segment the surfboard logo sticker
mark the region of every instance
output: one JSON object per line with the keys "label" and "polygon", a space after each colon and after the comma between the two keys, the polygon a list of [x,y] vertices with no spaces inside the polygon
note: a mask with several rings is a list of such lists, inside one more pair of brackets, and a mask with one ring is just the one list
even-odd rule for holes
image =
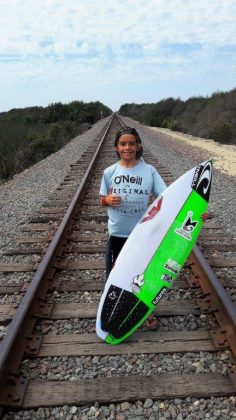
{"label": "surfboard logo sticker", "polygon": [[164,281],[169,283],[172,284],[173,280],[172,276],[171,276],[167,274],[163,274],[161,277],[162,281],[163,279]]}
{"label": "surfboard logo sticker", "polygon": [[189,211],[180,229],[175,229],[175,233],[183,237],[189,241],[193,240],[191,234],[196,227],[198,223],[198,221],[193,221],[191,217],[193,215],[193,211]]}
{"label": "surfboard logo sticker", "polygon": [[110,300],[115,300],[117,297],[116,293],[113,289],[112,293],[111,291],[108,296]]}
{"label": "surfboard logo sticker", "polygon": [[131,283],[131,287],[133,291],[133,292],[138,293],[140,293],[141,289],[141,288],[144,284],[144,274],[139,274],[141,275],[138,275],[133,278],[133,282]]}
{"label": "surfboard logo sticker", "polygon": [[169,271],[173,272],[173,273],[177,274],[179,273],[181,269],[181,265],[179,264],[175,261],[171,259],[168,259],[167,262],[164,267]]}
{"label": "surfboard logo sticker", "polygon": [[212,175],[212,165],[211,161],[207,161],[204,165],[202,164],[197,166],[194,174],[192,184],[191,186],[193,190],[194,190],[208,202],[209,200],[210,190]]}
{"label": "surfboard logo sticker", "polygon": [[159,292],[158,292],[156,296],[152,302],[152,304],[157,305],[158,303],[161,299],[168,288],[165,286],[163,286]]}
{"label": "surfboard logo sticker", "polygon": [[163,199],[163,197],[160,197],[160,198],[156,204],[152,207],[148,213],[140,222],[141,223],[145,222],[154,218],[160,210],[161,208],[162,203]]}

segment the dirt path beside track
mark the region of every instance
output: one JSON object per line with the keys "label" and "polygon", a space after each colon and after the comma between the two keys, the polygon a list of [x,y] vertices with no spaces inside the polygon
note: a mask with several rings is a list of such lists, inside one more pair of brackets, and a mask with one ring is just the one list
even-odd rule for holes
{"label": "dirt path beside track", "polygon": [[214,160],[214,167],[224,173],[232,176],[236,176],[236,146],[232,145],[226,145],[218,143],[213,140],[209,139],[203,139],[182,133],[177,133],[167,129],[152,127],[152,129],[161,133],[167,134],[172,137],[187,143],[194,147],[200,148],[201,150],[205,150],[211,153],[212,157]]}

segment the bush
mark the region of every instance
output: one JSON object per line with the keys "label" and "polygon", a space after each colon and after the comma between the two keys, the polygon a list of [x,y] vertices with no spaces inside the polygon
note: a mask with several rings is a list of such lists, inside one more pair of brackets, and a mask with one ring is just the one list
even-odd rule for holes
{"label": "bush", "polygon": [[155,103],[137,105],[133,103],[124,105],[119,109],[121,114],[137,120],[148,125],[163,127],[206,138],[213,138],[217,141],[224,143],[236,144],[236,88],[228,92],[216,92],[210,97],[192,97],[185,101],[178,99],[168,98]]}
{"label": "bush", "polygon": [[230,143],[232,139],[232,129],[231,125],[225,123],[221,125],[216,127],[213,129],[212,138],[216,141],[223,143]]}
{"label": "bush", "polygon": [[0,177],[4,179],[6,179],[10,176],[15,173],[17,164],[17,148],[15,144],[7,142],[5,139],[1,139],[0,142]]}
{"label": "bush", "polygon": [[171,130],[175,130],[176,124],[177,126],[177,121],[170,117],[166,118],[162,121],[161,127],[166,128]]}
{"label": "bush", "polygon": [[[29,145],[24,157],[24,167],[31,165],[37,162],[46,157],[52,153],[56,152],[59,148],[56,142],[52,139],[52,134],[48,132],[45,134],[40,134],[33,132],[32,132],[28,134],[27,138]],[[56,135],[55,134],[52,129],[52,131],[54,136]]]}
{"label": "bush", "polygon": [[68,104],[57,103],[51,104],[47,107],[32,107],[21,109],[13,109],[7,112],[0,113],[0,177],[6,179],[18,172],[35,163],[60,149],[72,138],[86,130],[88,126],[96,122],[102,117],[110,115],[112,111],[101,103],[97,102],[84,103],[83,101],[74,101]]}

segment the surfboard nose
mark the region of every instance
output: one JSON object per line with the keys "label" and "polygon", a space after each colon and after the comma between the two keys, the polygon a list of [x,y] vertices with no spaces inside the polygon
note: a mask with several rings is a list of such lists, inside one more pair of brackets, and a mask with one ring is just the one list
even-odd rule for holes
{"label": "surfboard nose", "polygon": [[202,163],[197,166],[193,177],[192,185],[192,189],[196,191],[205,201],[209,202],[210,190],[211,190],[212,174],[213,165],[212,160],[208,160],[208,161]]}

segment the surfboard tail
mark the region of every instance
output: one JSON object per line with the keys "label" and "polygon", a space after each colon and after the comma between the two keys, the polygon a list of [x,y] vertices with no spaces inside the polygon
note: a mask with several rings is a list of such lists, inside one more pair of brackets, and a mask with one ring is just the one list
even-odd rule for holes
{"label": "surfboard tail", "polygon": [[118,339],[126,334],[137,325],[138,321],[146,315],[150,311],[149,307],[132,293],[128,291],[113,285],[111,285],[105,298],[103,308],[101,312],[101,329],[114,337],[114,338]]}

